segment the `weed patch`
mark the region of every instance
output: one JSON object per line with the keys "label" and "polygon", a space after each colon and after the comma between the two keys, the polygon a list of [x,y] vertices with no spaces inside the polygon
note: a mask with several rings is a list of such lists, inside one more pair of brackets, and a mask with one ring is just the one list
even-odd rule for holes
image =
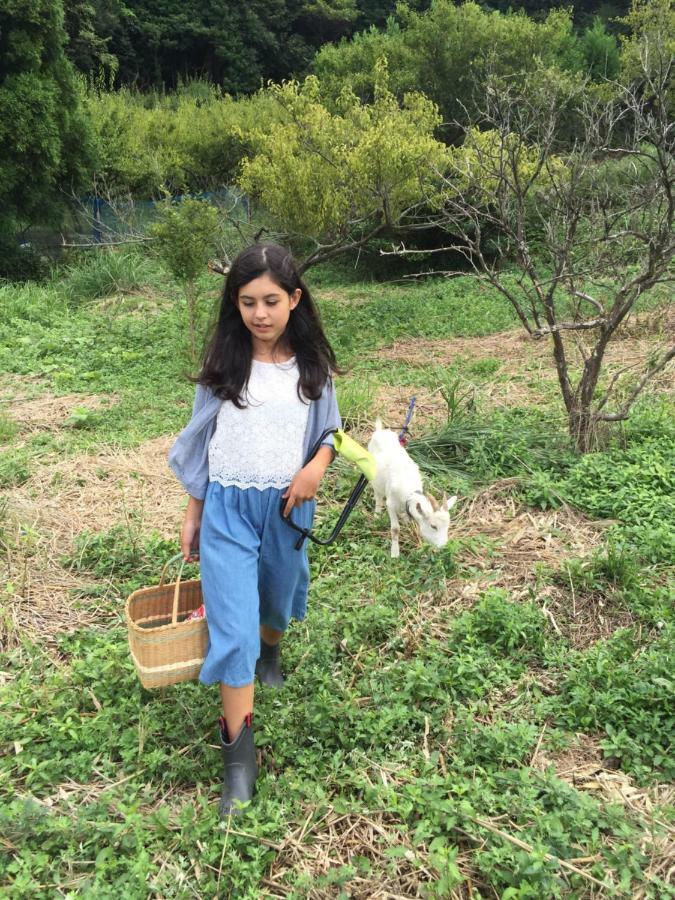
{"label": "weed patch", "polygon": [[603,731],[604,735],[601,745],[606,755],[619,759],[623,768],[640,779],[658,776],[671,781],[675,775],[673,740],[675,733],[675,685],[672,674],[673,632],[671,627],[645,648],[640,645],[633,630],[620,632],[577,657],[561,685],[559,696],[553,702],[552,707],[559,721],[586,732]]}

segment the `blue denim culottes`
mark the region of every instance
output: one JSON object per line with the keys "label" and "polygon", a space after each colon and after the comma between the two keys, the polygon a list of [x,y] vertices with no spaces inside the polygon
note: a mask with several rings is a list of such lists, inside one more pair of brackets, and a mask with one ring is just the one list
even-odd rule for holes
{"label": "blue denim culottes", "polygon": [[[255,488],[242,489],[213,481],[208,484],[202,513],[199,545],[202,588],[209,634],[209,645],[199,678],[204,685],[220,682],[233,687],[245,686],[253,681],[256,661],[260,653],[259,625],[263,624],[279,631],[285,631],[292,617],[301,620],[306,616],[309,575],[306,541],[301,550],[294,549],[299,535],[282,521],[279,510],[284,490],[269,488],[262,491]],[[293,520],[302,527],[311,528],[316,501],[309,501],[292,510]]]}

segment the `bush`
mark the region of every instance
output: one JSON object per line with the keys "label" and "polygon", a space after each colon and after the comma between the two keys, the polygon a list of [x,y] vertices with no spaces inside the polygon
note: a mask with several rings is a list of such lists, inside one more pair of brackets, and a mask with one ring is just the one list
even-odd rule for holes
{"label": "bush", "polygon": [[212,85],[201,83],[201,92],[193,82],[192,89],[168,95],[145,94],[126,88],[111,93],[91,91],[85,102],[95,135],[96,157],[94,169],[97,183],[114,196],[129,194],[141,197],[159,197],[166,188],[173,193],[214,189],[233,183],[240,162],[246,152],[246,136],[253,126],[265,128],[280,118],[281,111],[272,98],[262,92],[252,97],[236,101]]}
{"label": "bush", "polygon": [[465,122],[474,115],[483,98],[488,75],[511,77],[516,73],[533,72],[541,65],[567,72],[580,72],[584,67],[584,53],[573,30],[570,10],[552,9],[544,21],[538,22],[521,12],[506,14],[486,11],[473,1],[457,5],[447,0],[437,0],[429,10],[420,13],[398,6],[401,24],[391,22],[384,34],[372,29],[338,45],[327,45],[320,50],[314,62],[314,69],[324,88],[325,96],[336,99],[347,85],[366,101],[371,101],[375,92],[375,65],[378,59],[387,58],[393,75],[392,88],[399,98],[409,91],[421,90],[438,105],[446,123]]}
{"label": "bush", "polygon": [[451,643],[456,646],[486,646],[494,653],[507,657],[515,653],[521,659],[529,659],[540,658],[543,654],[546,641],[546,623],[542,613],[533,603],[515,603],[509,600],[504,592],[495,589],[487,592],[478,604],[471,610],[458,618],[452,630]]}

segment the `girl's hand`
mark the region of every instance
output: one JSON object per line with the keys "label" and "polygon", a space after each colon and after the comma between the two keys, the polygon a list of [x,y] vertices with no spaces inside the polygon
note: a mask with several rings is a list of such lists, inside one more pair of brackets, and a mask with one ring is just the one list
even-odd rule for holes
{"label": "girl's hand", "polygon": [[182,527],[180,543],[181,551],[186,562],[199,560],[199,536],[203,501],[190,496]]}
{"label": "girl's hand", "polygon": [[295,475],[289,487],[282,496],[287,500],[283,513],[286,518],[295,506],[298,506],[308,500],[314,499],[316,495],[323,471],[311,461]]}
{"label": "girl's hand", "polygon": [[288,517],[293,507],[298,506],[307,501],[315,498],[320,481],[333,458],[334,452],[330,446],[325,445],[320,447],[314,458],[301,469],[295,476],[286,492],[282,495],[287,501],[283,513],[284,517]]}

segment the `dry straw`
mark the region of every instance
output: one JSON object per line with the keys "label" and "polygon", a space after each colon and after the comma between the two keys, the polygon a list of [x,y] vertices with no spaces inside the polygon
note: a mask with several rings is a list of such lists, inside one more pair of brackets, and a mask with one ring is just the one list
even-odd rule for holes
{"label": "dry straw", "polygon": [[175,583],[164,584],[168,565],[183,557],[180,553],[167,562],[162,572],[159,585],[134,591],[127,600],[125,610],[130,651],[141,683],[145,688],[156,688],[196,679],[206,654],[208,632],[205,618],[189,619],[189,614],[202,605],[201,580],[181,582],[184,559]]}

